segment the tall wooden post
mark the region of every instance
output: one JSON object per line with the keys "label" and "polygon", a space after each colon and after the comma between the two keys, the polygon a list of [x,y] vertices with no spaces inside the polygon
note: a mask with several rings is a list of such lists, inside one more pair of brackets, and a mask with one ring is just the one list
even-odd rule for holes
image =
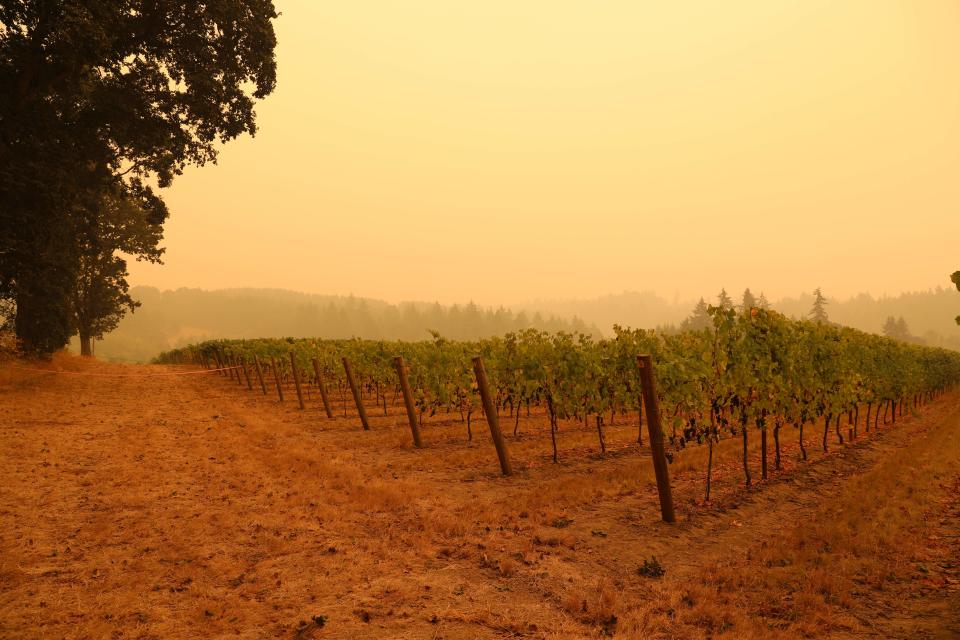
{"label": "tall wooden post", "polygon": [[232,362],[233,367],[233,371],[235,372],[238,385],[242,386],[243,382],[240,371],[239,361],[236,356],[231,355],[230,357]]}
{"label": "tall wooden post", "polygon": [[662,429],[656,391],[652,359],[651,355],[638,355],[637,359],[644,403],[646,409],[649,440],[656,478],[663,521],[670,523],[675,522],[675,516],[667,462],[665,454]]}
{"label": "tall wooden post", "polygon": [[358,386],[355,380],[349,360],[343,356],[342,361],[347,379],[358,410],[358,413],[364,430],[369,430],[369,425],[366,413],[363,405]]}
{"label": "tall wooden post", "polygon": [[267,396],[267,390],[262,370],[261,364],[257,355],[254,355],[254,359],[255,369],[263,394]]}
{"label": "tall wooden post", "polygon": [[299,376],[299,371],[297,367],[294,350],[290,350],[290,357],[292,374],[298,398],[299,408],[300,410],[304,410],[305,406],[303,398]]}
{"label": "tall wooden post", "polygon": [[327,392],[319,362],[317,358],[313,358],[312,362],[323,405],[328,418],[333,418],[333,416],[328,399]]}
{"label": "tall wooden post", "polygon": [[275,357],[271,355],[271,365],[273,372],[280,402],[283,402],[284,400],[283,392],[277,364]]}
{"label": "tall wooden post", "polygon": [[486,374],[481,357],[477,356],[472,359],[474,369],[484,411],[499,460],[503,476],[511,475],[512,471],[509,455],[500,427],[497,412],[489,388]]}
{"label": "tall wooden post", "polygon": [[409,423],[413,439],[414,445],[418,448],[422,448],[422,440],[413,400],[409,384],[404,360],[402,356],[395,356],[394,363],[398,376],[405,403]]}
{"label": "tall wooden post", "polygon": [[228,374],[230,378],[231,382],[238,379],[239,375],[236,369],[235,362],[233,356],[225,353],[224,358],[226,364],[228,368]]}
{"label": "tall wooden post", "polygon": [[253,389],[247,361],[245,355],[240,362],[249,391]]}
{"label": "tall wooden post", "polygon": [[218,347],[220,358],[221,363],[222,361],[222,367],[224,368],[223,373],[225,377],[229,376],[232,380],[232,371],[229,367],[229,362],[226,356],[225,350],[221,347]]}

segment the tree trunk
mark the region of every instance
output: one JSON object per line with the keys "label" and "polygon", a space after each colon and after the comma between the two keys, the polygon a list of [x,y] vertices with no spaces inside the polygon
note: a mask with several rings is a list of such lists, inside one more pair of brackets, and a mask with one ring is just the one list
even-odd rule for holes
{"label": "tree trunk", "polygon": [[805,422],[801,422],[799,425],[799,445],[803,462],[807,460],[807,454],[806,450],[804,446],[803,434]]}
{"label": "tree trunk", "polygon": [[706,491],[705,500],[709,502],[710,496],[712,469],[712,464],[714,441],[711,433],[708,438],[708,462],[706,482]]}
{"label": "tree trunk", "polygon": [[775,447],[775,468],[779,471],[781,468],[781,451],[780,446],[779,433],[781,426],[780,424],[775,424],[773,432]]}
{"label": "tree trunk", "polygon": [[751,484],[751,478],[748,463],[748,428],[746,424],[742,424],[743,460],[743,466],[745,477],[745,485],[749,487]]}
{"label": "tree trunk", "polygon": [[[553,450],[553,459],[554,463],[558,463],[558,455],[556,439],[557,423],[557,419],[555,414],[551,396],[547,395],[547,404],[550,422],[551,432],[551,439]],[[529,411],[529,400],[527,406]]]}
{"label": "tree trunk", "polygon": [[606,450],[605,445],[605,439],[603,431],[603,420],[602,415],[598,414],[596,417],[596,423],[598,434],[599,442],[601,450],[601,454],[605,455]]}
{"label": "tree trunk", "polygon": [[843,446],[844,440],[840,429],[840,425],[841,413],[837,413],[835,420],[835,431],[838,439],[838,443]]}
{"label": "tree trunk", "polygon": [[80,336],[81,356],[89,357],[93,357],[92,346],[92,341],[90,336],[85,334],[81,331]]}
{"label": "tree trunk", "polygon": [[870,421],[872,405],[872,402],[868,403],[866,416],[865,427],[866,432],[869,433],[870,429]]}
{"label": "tree trunk", "polygon": [[825,414],[824,427],[822,442],[822,447],[824,452],[828,452],[828,437],[830,422],[833,414]]}
{"label": "tree trunk", "polygon": [[765,424],[761,431],[761,465],[762,479],[767,479],[767,429]]}
{"label": "tree trunk", "polygon": [[[65,264],[51,264],[51,260],[44,260],[28,273],[21,273],[17,279],[16,312],[14,319],[14,330],[21,347],[25,353],[46,358],[68,344],[76,318],[68,301],[73,297],[73,286],[76,282],[76,271]],[[57,251],[67,251],[74,246],[72,238],[67,238],[65,244]],[[48,246],[53,256],[53,249],[50,238],[38,241]]]}

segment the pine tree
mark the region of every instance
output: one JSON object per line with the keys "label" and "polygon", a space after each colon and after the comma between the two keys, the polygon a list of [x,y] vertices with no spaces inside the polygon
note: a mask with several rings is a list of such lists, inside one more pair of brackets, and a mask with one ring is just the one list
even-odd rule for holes
{"label": "pine tree", "polygon": [[732,300],[724,288],[723,288],[718,295],[718,306],[724,309],[729,309],[733,308],[733,304]]}
{"label": "pine tree", "polygon": [[897,324],[896,319],[892,316],[888,316],[884,324],[883,328],[883,332],[885,336],[892,338],[897,338]]}
{"label": "pine tree", "polygon": [[894,339],[909,342],[916,342],[916,338],[912,335],[906,322],[902,315],[898,318],[889,315],[884,324],[883,331],[886,336]]}
{"label": "pine tree", "polygon": [[690,317],[686,318],[681,324],[681,330],[702,330],[710,327],[712,323],[708,310],[708,306],[702,296],[694,309]]}
{"label": "pine tree", "polygon": [[741,307],[741,311],[746,314],[750,313],[753,308],[757,307],[757,301],[751,292],[749,288],[746,288],[743,294]]}
{"label": "pine tree", "polygon": [[905,320],[902,316],[898,318],[896,326],[897,326],[897,331],[901,339],[909,342],[912,338],[912,336]]}
{"label": "pine tree", "polygon": [[762,291],[757,301],[757,305],[760,309],[769,310],[771,307],[769,302]]}
{"label": "pine tree", "polygon": [[814,292],[814,304],[808,316],[810,319],[819,324],[823,324],[830,323],[825,309],[827,303],[826,299],[823,295],[819,286]]}

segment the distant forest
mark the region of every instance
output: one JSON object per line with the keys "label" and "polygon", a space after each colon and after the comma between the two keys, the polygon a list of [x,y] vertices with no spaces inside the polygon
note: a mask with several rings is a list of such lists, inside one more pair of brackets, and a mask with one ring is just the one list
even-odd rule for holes
{"label": "distant forest", "polygon": [[[827,287],[823,291],[827,299],[825,310],[829,321],[873,333],[890,335],[899,339],[960,350],[960,329],[954,320],[960,310],[960,294],[953,288],[938,287],[927,291],[905,293],[895,296],[874,297],[865,293],[841,300],[832,298]],[[697,301],[670,301],[650,292],[625,292],[588,300],[538,301],[513,307],[517,309],[535,310],[560,317],[571,317],[574,313],[586,323],[608,330],[614,323],[626,326],[677,330],[693,315]],[[803,295],[771,301],[768,306],[792,318],[799,319],[807,317],[815,303],[812,291]],[[743,291],[728,290],[727,294],[735,306],[742,304]],[[719,291],[703,297],[705,304],[719,305]],[[763,292],[753,289],[751,295],[760,297]]]}
{"label": "distant forest", "polygon": [[[122,361],[147,361],[164,350],[207,338],[301,337],[394,339],[413,340],[428,339],[432,329],[451,339],[468,339],[497,335],[525,327],[609,335],[613,324],[675,331],[692,314],[696,303],[666,300],[651,293],[626,293],[589,300],[528,303],[511,308],[486,308],[473,304],[446,306],[434,303],[410,302],[397,304],[350,296],[313,295],[274,289],[241,289],[210,291],[191,289],[164,291],[149,287],[134,287],[130,294],[143,305],[120,322],[119,327],[94,346],[98,358]],[[960,306],[960,295],[953,289],[938,288],[930,291],[876,298],[863,294],[841,301],[827,297],[826,312],[830,321],[871,332],[960,351],[960,328],[953,322]],[[771,307],[795,319],[807,316],[815,299],[809,294],[772,302]],[[742,291],[728,293],[734,305],[741,304]],[[703,298],[707,304],[717,304],[717,295]]]}
{"label": "distant forest", "polygon": [[432,329],[451,339],[471,339],[502,334],[514,330],[531,327],[553,331],[577,331],[600,334],[599,329],[575,318],[560,319],[550,314],[516,312],[501,308],[484,308],[474,304],[445,306],[434,303],[403,303],[394,305],[383,301],[349,296],[312,295],[283,290],[263,289],[240,289],[209,291],[194,289],[163,291],[149,287],[134,287],[130,294],[143,305],[124,318],[116,329],[94,345],[95,355],[101,359],[143,362],[170,348],[209,338],[301,337],[427,340]]}

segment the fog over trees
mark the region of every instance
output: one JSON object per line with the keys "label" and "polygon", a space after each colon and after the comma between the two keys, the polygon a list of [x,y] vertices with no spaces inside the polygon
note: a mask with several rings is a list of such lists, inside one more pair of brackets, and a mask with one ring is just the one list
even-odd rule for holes
{"label": "fog over trees", "polygon": [[213,291],[186,289],[163,291],[149,287],[134,287],[130,292],[142,305],[121,321],[118,328],[95,345],[94,354],[103,359],[126,361],[147,361],[164,350],[199,340],[214,338],[304,337],[428,340],[432,329],[451,339],[469,339],[498,335],[514,330],[531,327],[554,331],[566,330],[599,333],[599,329],[573,317],[560,319],[550,314],[481,307],[472,303],[445,306],[434,303],[414,302],[391,304],[378,300],[348,296],[314,295],[274,289],[237,289]]}
{"label": "fog over trees", "polygon": [[[588,300],[540,301],[504,308],[491,308],[473,304],[447,305],[425,302],[388,303],[378,300],[349,296],[314,295],[274,289],[237,289],[213,291],[190,289],[163,291],[150,287],[135,287],[129,292],[142,306],[122,320],[117,329],[95,344],[94,352],[99,358],[129,361],[146,361],[164,350],[206,338],[302,337],[341,338],[353,337],[414,340],[427,339],[432,329],[451,339],[467,339],[495,335],[530,326],[550,330],[574,330],[609,336],[613,324],[636,327],[674,329],[705,328],[705,306],[718,304],[717,293],[702,296],[704,301],[669,301],[652,293],[630,292]],[[876,298],[865,293],[846,299],[832,299],[827,286],[822,289],[829,321],[884,335],[888,318],[902,319],[909,328],[910,341],[960,350],[960,328],[954,322],[957,305],[957,291],[943,288]],[[812,293],[771,302],[757,289],[747,297],[797,319],[807,317],[816,300]],[[739,291],[726,295],[726,304],[741,307],[743,296]]]}

